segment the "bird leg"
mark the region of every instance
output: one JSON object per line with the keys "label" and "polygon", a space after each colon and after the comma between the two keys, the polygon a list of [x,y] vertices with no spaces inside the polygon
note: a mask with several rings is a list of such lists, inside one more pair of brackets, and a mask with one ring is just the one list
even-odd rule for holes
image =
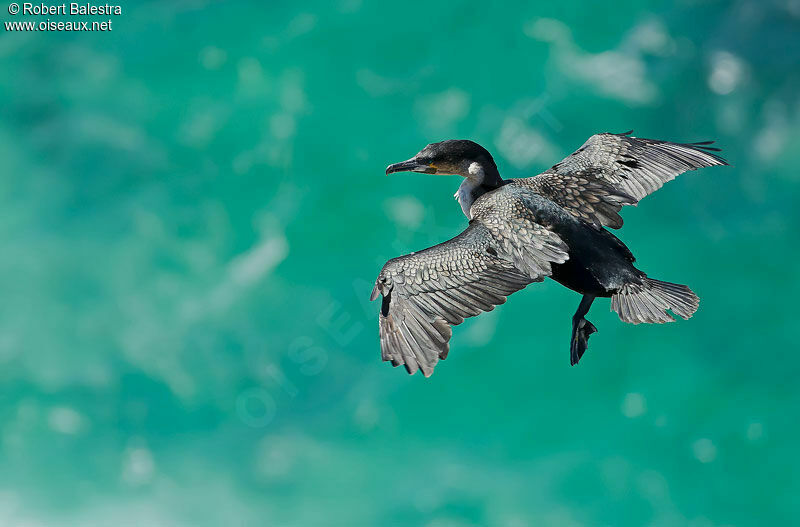
{"label": "bird leg", "polygon": [[597,331],[596,327],[584,317],[588,312],[595,297],[591,295],[584,295],[575,314],[572,319],[572,334],[570,352],[570,359],[571,365],[576,365],[588,347],[588,340],[590,335]]}

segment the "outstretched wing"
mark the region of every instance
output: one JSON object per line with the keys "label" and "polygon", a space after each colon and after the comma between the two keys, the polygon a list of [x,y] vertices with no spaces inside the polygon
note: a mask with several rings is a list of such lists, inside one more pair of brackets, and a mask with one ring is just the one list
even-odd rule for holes
{"label": "outstretched wing", "polygon": [[702,167],[728,165],[724,159],[715,154],[720,149],[709,146],[713,141],[683,144],[633,137],[629,131],[623,134],[606,133],[594,135],[578,150],[542,174],[522,180],[540,194],[554,201],[574,215],[593,225],[620,228],[624,222],[618,213],[624,205],[636,205],[638,201],[660,188],[679,174]]}
{"label": "outstretched wing", "polygon": [[[538,264],[539,274],[532,275],[530,268],[520,269],[515,265],[513,256],[505,254],[504,243],[495,239],[490,229],[480,221],[473,221],[463,233],[448,241],[416,253],[392,259],[383,267],[372,292],[372,301],[381,293],[383,297],[379,320],[382,357],[384,361],[391,361],[394,366],[404,365],[411,375],[421,368],[423,376],[430,377],[437,362],[447,356],[452,332],[451,327],[505,302],[507,296],[523,288],[531,282],[540,281],[551,271],[549,264]],[[540,258],[543,263],[547,259],[563,262],[568,258],[565,244],[553,234],[544,242],[537,242],[549,256]],[[534,244],[527,249],[531,254],[537,250]]]}

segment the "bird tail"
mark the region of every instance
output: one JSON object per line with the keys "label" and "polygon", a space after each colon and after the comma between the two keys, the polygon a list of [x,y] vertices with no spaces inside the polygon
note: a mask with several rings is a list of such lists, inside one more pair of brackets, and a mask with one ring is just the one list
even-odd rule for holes
{"label": "bird tail", "polygon": [[641,283],[627,283],[611,297],[611,310],[616,311],[622,321],[634,324],[645,323],[662,323],[675,321],[666,310],[668,310],[684,319],[690,318],[699,307],[699,299],[688,286],[655,280],[645,277]]}

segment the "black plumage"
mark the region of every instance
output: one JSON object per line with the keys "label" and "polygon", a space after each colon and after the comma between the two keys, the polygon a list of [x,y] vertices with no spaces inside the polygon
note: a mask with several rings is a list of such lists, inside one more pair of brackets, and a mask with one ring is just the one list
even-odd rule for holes
{"label": "black plumage", "polygon": [[389,166],[386,174],[403,171],[460,175],[465,178],[456,196],[470,221],[468,227],[453,239],[421,251],[389,260],[378,275],[371,299],[384,295],[379,316],[380,339],[383,359],[430,377],[437,362],[448,355],[451,327],[505,302],[509,295],[548,276],[584,296],[574,317],[569,360],[576,365],[587,348],[589,336],[597,330],[585,317],[595,297],[611,297],[611,308],[628,323],[660,323],[674,321],[667,310],[687,320],[696,310],[700,300],[687,286],[653,280],[634,267],[634,258],[626,245],[604,227],[620,228],[624,222],[618,213],[624,205],[633,205],[681,173],[703,167],[727,164],[707,142],[683,144],[637,138],[627,134],[603,133],[591,137],[581,148],[542,174],[530,178],[502,180],[490,153],[473,141],[453,140],[430,144],[410,160]]}

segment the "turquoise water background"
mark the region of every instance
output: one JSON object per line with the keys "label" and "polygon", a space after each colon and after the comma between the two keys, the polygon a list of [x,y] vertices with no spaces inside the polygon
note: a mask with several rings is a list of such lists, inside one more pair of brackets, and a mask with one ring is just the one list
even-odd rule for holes
{"label": "turquoise water background", "polygon": [[[797,351],[800,241],[800,3],[796,1],[521,2],[490,6],[482,2],[185,2],[128,2],[107,33],[0,32],[0,525],[100,527],[313,526],[689,527],[799,525],[800,355]],[[373,281],[385,259],[446,240],[467,223],[453,197],[458,178],[407,174],[384,177],[385,165],[408,158],[430,141],[470,137],[493,152],[504,177],[533,176],[575,149],[594,132],[631,130],[640,136],[680,141],[716,139],[733,167],[689,172],[627,211],[621,235],[651,277],[689,284],[702,299],[693,319],[663,326],[625,326],[601,299],[587,317],[600,328],[579,367],[568,366],[570,319],[580,297],[551,281],[531,286],[494,311],[455,328],[450,356],[428,380],[380,362],[376,305],[367,301]],[[1,19],[41,21],[44,17],[8,16],[3,3]]]}

